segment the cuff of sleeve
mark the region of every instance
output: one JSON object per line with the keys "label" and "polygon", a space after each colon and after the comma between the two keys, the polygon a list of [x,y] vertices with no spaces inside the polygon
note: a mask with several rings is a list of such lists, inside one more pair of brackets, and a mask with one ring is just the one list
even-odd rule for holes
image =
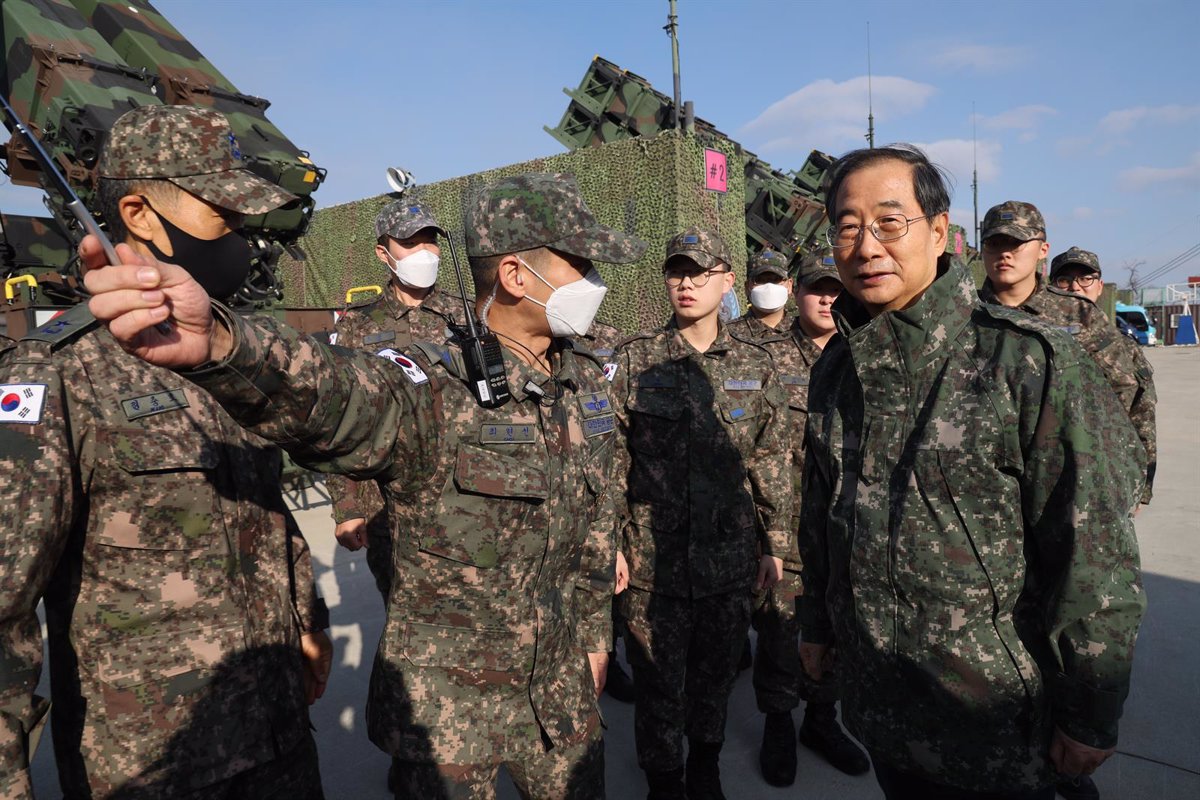
{"label": "cuff of sleeve", "polygon": [[598,614],[580,624],[578,630],[578,636],[581,644],[587,652],[610,652],[612,648],[612,633],[611,612],[606,610],[604,614]]}
{"label": "cuff of sleeve", "polygon": [[1056,676],[1052,704],[1055,724],[1069,737],[1083,744],[1100,749],[1107,749],[1116,745],[1119,721],[1128,689],[1118,691],[1093,688],[1060,673]]}
{"label": "cuff of sleeve", "polygon": [[306,619],[302,621],[302,633],[310,633],[317,632],[328,629],[330,622],[330,615],[328,607],[326,603],[322,597],[315,597],[309,614]]}
{"label": "cuff of sleeve", "polygon": [[212,299],[210,305],[215,324],[220,325],[228,331],[232,341],[230,353],[221,361],[209,361],[189,369],[179,370],[180,374],[190,378],[201,377],[220,369],[233,365],[244,338],[237,315],[225,305]]}
{"label": "cuff of sleeve", "polygon": [[767,530],[764,541],[764,554],[786,560],[795,548],[792,547],[792,537],[787,530]]}
{"label": "cuff of sleeve", "polygon": [[823,601],[814,594],[806,593],[797,598],[797,614],[801,632],[802,641],[814,644],[832,644],[834,639],[832,625],[823,606]]}
{"label": "cuff of sleeve", "polygon": [[343,508],[335,506],[333,514],[335,524],[340,524],[351,519],[362,518],[366,519],[366,514],[355,506],[351,506]]}

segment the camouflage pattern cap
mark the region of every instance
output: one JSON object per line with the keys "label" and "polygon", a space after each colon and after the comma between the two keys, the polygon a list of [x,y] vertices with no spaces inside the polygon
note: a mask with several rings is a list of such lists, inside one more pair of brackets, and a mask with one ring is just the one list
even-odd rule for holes
{"label": "camouflage pattern cap", "polygon": [[672,237],[667,243],[664,267],[673,257],[680,256],[688,258],[707,270],[715,268],[722,263],[732,270],[732,260],[729,249],[720,235],[714,231],[698,227],[692,226]]}
{"label": "camouflage pattern cap", "polygon": [[585,203],[574,176],[567,174],[530,173],[503,179],[479,191],[467,209],[465,228],[468,255],[475,257],[493,256],[546,247],[575,256],[611,263],[633,263],[646,250],[646,243],[632,236],[599,223]]}
{"label": "camouflage pattern cap", "polygon": [[1032,204],[1019,201],[1006,201],[989,209],[986,214],[981,227],[981,239],[985,240],[993,235],[1007,235],[1022,241],[1045,238],[1045,223],[1040,211]]}
{"label": "camouflage pattern cap", "polygon": [[769,248],[761,251],[752,258],[747,271],[748,279],[755,279],[761,275],[774,274],[785,280],[789,277],[790,256]]}
{"label": "camouflage pattern cap", "polygon": [[135,108],[119,117],[110,131],[98,167],[100,177],[119,179],[164,179],[216,206],[248,215],[264,214],[298,198],[246,169],[236,139],[226,118],[220,112],[189,106],[163,106],[147,105]]}
{"label": "camouflage pattern cap", "polygon": [[831,248],[822,248],[814,251],[805,256],[800,263],[798,275],[801,284],[806,287],[811,286],[823,279],[830,278],[841,283],[841,279],[836,267]]}
{"label": "camouflage pattern cap", "polygon": [[1051,263],[1050,280],[1055,279],[1064,267],[1070,265],[1077,265],[1082,266],[1097,274],[1101,273],[1100,263],[1095,253],[1074,246],[1066,251],[1055,256]]}
{"label": "camouflage pattern cap", "polygon": [[430,212],[418,203],[400,199],[387,203],[375,218],[374,228],[376,238],[387,236],[397,239],[405,239],[426,228],[432,228],[443,236],[447,235]]}

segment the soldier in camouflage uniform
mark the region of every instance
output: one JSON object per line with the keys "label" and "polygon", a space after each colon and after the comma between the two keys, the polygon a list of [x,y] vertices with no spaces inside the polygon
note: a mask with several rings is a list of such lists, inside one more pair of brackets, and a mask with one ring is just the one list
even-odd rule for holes
{"label": "soldier in camouflage uniform", "polygon": [[[468,210],[466,233],[479,313],[501,340],[511,400],[491,410],[476,402],[458,345],[416,344],[406,355],[384,346],[375,356],[326,346],[274,322],[236,319],[168,264],[119,266],[88,272],[92,308],[131,350],[175,367],[207,366],[185,374],[219,398],[241,423],[284,446],[302,465],[381,483],[393,534],[393,572],[385,624],[372,674],[367,714],[370,739],[403,762],[395,794],[407,798],[490,798],[502,764],[526,798],[598,798],[604,795],[603,745],[597,703],[610,644],[615,528],[609,482],[616,424],[601,363],[565,338],[564,332],[585,333],[605,292],[591,259],[626,264],[639,258],[645,244],[596,222],[571,176],[534,174],[504,179],[478,193]],[[174,338],[144,326],[174,312]],[[104,258],[89,238],[82,249],[86,263],[96,267]],[[153,278],[150,292],[124,291],[139,284],[139,273]]]}
{"label": "soldier in camouflage uniform", "polygon": [[[807,678],[798,660],[799,624],[796,615],[796,600],[802,593],[800,556],[794,539],[786,555],[782,580],[757,598],[751,622],[758,635],[754,663],[753,682],[758,709],[766,715],[759,757],[764,779],[773,786],[788,786],[794,783],[797,765],[796,748],[797,734],[791,714],[802,696],[807,703],[799,739],[838,769],[855,776],[871,769],[866,755],[845,734],[836,720],[837,682],[830,674],[817,683]],[[749,267],[746,287],[752,310],[731,325],[732,330],[769,350],[788,398],[792,466],[792,517],[790,531],[798,530],[801,478],[804,460],[803,441],[807,415],[810,371],[830,338],[836,333],[831,307],[843,288],[828,249],[814,252],[800,259],[795,282],[793,303],[783,304],[763,292],[764,286],[779,286],[790,294],[794,282],[789,276],[789,259],[776,251],[765,250],[754,257]]]}
{"label": "soldier in camouflage uniform", "polygon": [[[447,235],[428,211],[413,201],[399,199],[386,204],[374,221],[377,258],[388,267],[391,277],[382,294],[351,305],[337,320],[335,345],[374,352],[386,346],[404,352],[413,342],[445,342],[452,334],[451,328],[462,315],[462,300],[439,289],[435,284],[440,253],[437,237]],[[387,598],[390,572],[390,528],[383,514],[383,500],[374,482],[357,482],[334,474],[325,480],[332,499],[336,539],[351,551],[367,546],[367,562],[383,597]]]}
{"label": "soldier in camouflage uniform", "polygon": [[[0,366],[0,394],[14,411],[0,422],[0,797],[30,798],[27,740],[45,703],[33,693],[41,672],[42,642],[34,607],[44,598],[48,631],[54,743],[60,782],[67,797],[177,798],[322,797],[306,704],[324,687],[332,651],[325,633],[327,613],[314,592],[309,551],[279,491],[280,451],[238,427],[209,396],[174,373],[128,355],[82,305],[26,336]],[[143,106],[116,121],[99,166],[107,225],[139,253],[165,252],[205,281],[236,288],[235,273],[249,270],[249,246],[230,229],[243,214],[260,214],[287,202],[292,196],[241,168],[226,120],[216,112],[187,107]],[[222,269],[211,256],[233,261]]]}
{"label": "soldier in camouflage uniform", "polygon": [[1081,295],[1098,304],[1104,290],[1104,283],[1098,257],[1095,253],[1074,246],[1055,256],[1051,262],[1049,281],[1052,285],[1061,290]]}
{"label": "soldier in camouflage uniform", "polygon": [[949,200],[943,177],[918,149],[901,145],[849,153],[834,166],[829,193],[830,241],[852,308],[812,373],[800,533],[805,593],[800,600],[802,663],[818,678],[831,641],[837,642],[844,721],[870,752],[880,784],[888,798],[1053,798],[1056,774],[1089,774],[1114,751],[1138,626],[1145,604],[1131,514],[1141,490],[1145,451],[1098,367],[1064,332],[1017,311],[981,302],[966,266],[945,256]]}
{"label": "soldier in camouflage uniform", "polygon": [[979,296],[986,302],[1019,309],[1068,332],[1098,364],[1130,417],[1147,453],[1147,466],[1141,503],[1150,503],[1156,463],[1155,405],[1157,400],[1152,369],[1137,345],[1119,333],[1115,326],[1092,301],[1048,284],[1038,267],[1049,251],[1043,217],[1034,205],[1018,201],[1007,201],[988,210],[981,227],[982,252],[987,278]]}
{"label": "soldier in camouflage uniform", "polygon": [[767,589],[778,580],[791,540],[789,453],[787,402],[767,351],[718,322],[719,303],[734,281],[729,251],[717,233],[692,227],[669,240],[663,267],[666,286],[675,313],[664,328],[634,336],[618,347],[613,389],[621,437],[615,473],[622,482],[622,535],[618,571],[627,570],[629,588],[619,596],[619,609],[628,632],[627,647],[634,677],[636,749],[650,786],[650,798],[683,798],[685,779],[682,739],[687,734],[686,790],[688,798],[723,798],[717,761],[724,738],[726,708],[749,623],[753,590]]}

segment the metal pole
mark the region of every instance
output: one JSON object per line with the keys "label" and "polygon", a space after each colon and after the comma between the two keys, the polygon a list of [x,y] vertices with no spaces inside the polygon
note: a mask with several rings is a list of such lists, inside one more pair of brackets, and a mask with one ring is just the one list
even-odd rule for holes
{"label": "metal pole", "polygon": [[973,100],[972,106],[973,136],[973,178],[972,183],[974,214],[974,238],[976,251],[980,250],[979,232],[980,234],[978,195],[977,154],[977,134],[976,136],[977,123],[975,111],[975,104]]}
{"label": "metal pole", "polygon": [[874,149],[875,144],[874,127],[872,87],[872,77],[870,43],[869,20],[867,23],[867,46],[868,68],[868,103],[869,107],[867,140],[870,149]]}
{"label": "metal pole", "polygon": [[669,8],[668,23],[664,28],[671,38],[672,46],[672,59],[674,91],[673,106],[672,110],[674,127],[678,130],[682,127],[682,113],[680,66],[678,37],[677,32],[678,24],[676,10],[676,0],[669,0]]}

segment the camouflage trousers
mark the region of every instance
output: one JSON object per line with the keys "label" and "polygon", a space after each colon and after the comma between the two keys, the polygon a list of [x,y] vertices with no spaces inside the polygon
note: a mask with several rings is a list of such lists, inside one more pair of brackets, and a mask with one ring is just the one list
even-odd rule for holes
{"label": "camouflage trousers", "polygon": [[633,672],[635,696],[635,742],[639,766],[659,772],[684,766],[682,737],[709,743],[723,743],[728,701],[737,673],[737,665],[748,630],[752,600],[750,592],[736,592],[696,599],[672,597],[631,587],[618,596],[620,611],[626,626],[626,653]]}
{"label": "camouflage trousers", "polygon": [[389,599],[392,574],[394,567],[392,560],[392,534],[390,525],[385,514],[381,512],[368,521],[366,530],[367,536],[367,544],[365,560],[385,603]]}
{"label": "camouflage trousers", "polygon": [[588,737],[576,745],[483,764],[455,765],[438,765],[394,759],[396,781],[394,797],[427,800],[494,800],[496,793],[495,787],[500,767],[505,766],[523,800],[602,800],[605,796],[604,749],[601,726],[596,725]]}
{"label": "camouflage trousers", "polygon": [[820,682],[814,681],[802,668],[799,656],[799,624],[796,612],[796,600],[803,593],[800,573],[785,568],[782,580],[768,591],[755,595],[755,606],[751,619],[757,638],[753,664],[753,683],[758,710],[764,713],[786,712],[796,708],[801,698],[809,703],[833,703],[838,700],[839,692],[836,676],[828,670]]}

